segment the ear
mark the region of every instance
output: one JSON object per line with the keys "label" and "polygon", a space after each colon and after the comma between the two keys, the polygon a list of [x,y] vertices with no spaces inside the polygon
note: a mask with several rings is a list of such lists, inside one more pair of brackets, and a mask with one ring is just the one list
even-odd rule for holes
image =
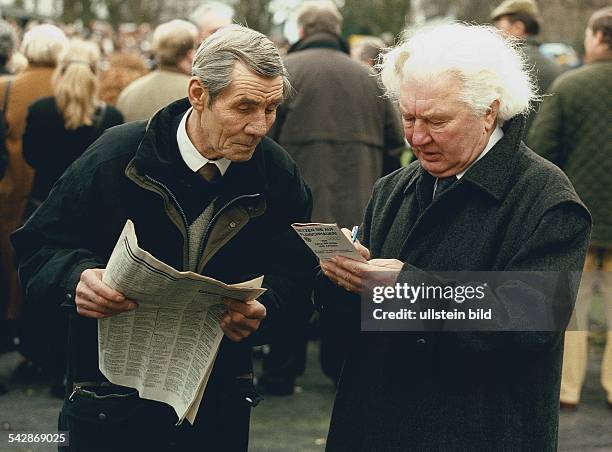
{"label": "ear", "polygon": [[594,33],[593,37],[597,45],[605,43],[604,42],[604,36],[603,31],[600,30],[595,33]]}
{"label": "ear", "polygon": [[495,99],[491,104],[488,111],[485,115],[485,128],[486,132],[489,132],[496,126],[500,103],[499,104],[499,100]]}
{"label": "ear", "polygon": [[525,24],[521,21],[520,20],[516,20],[512,23],[511,28],[511,33],[516,37],[521,38],[525,36],[526,34]]}
{"label": "ear", "polygon": [[188,98],[191,105],[196,111],[201,111],[208,107],[208,93],[207,89],[203,86],[201,82],[198,78],[194,76],[189,80],[188,89]]}

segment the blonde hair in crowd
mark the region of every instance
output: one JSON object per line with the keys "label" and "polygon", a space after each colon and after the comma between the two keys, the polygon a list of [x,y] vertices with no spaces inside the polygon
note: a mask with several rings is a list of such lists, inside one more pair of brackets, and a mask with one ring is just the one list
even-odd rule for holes
{"label": "blonde hair in crowd", "polygon": [[91,126],[96,108],[99,103],[99,80],[97,74],[97,67],[100,57],[100,51],[96,44],[78,39],[70,40],[69,45],[61,56],[52,80],[56,103],[64,119],[65,128],[71,130],[84,126]]}

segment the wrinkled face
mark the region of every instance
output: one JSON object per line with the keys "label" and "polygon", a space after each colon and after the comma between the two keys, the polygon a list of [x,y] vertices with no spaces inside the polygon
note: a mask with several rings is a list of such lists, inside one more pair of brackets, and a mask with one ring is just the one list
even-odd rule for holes
{"label": "wrinkled face", "polygon": [[209,108],[207,91],[194,79],[190,82],[190,99],[194,109],[188,121],[188,134],[200,153],[210,159],[226,158],[232,161],[246,161],[250,159],[257,145],[268,131],[274,122],[278,105],[282,102],[283,90],[283,78],[279,76],[272,78],[263,78],[254,73],[241,63],[236,63],[233,71],[231,84],[215,98],[213,103]]}
{"label": "wrinkled face", "polygon": [[495,124],[496,110],[479,116],[475,115],[470,107],[459,100],[459,89],[461,83],[457,76],[447,74],[431,80],[421,81],[409,79],[403,81],[400,88],[400,100],[399,105],[403,120],[405,135],[419,161],[425,170],[435,177],[448,177],[464,171],[478,156],[485,148]]}

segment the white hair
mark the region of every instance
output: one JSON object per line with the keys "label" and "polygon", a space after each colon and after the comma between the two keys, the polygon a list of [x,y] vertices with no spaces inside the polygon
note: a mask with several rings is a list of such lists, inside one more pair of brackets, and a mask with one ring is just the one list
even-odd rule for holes
{"label": "white hair", "polygon": [[28,60],[29,64],[34,64],[52,66],[56,65],[60,54],[68,44],[68,39],[62,30],[55,26],[50,24],[42,24],[34,27],[24,34],[21,46],[21,51]]}
{"label": "white hair", "polygon": [[226,4],[214,1],[202,3],[190,16],[192,22],[199,26],[212,16],[224,20],[228,23],[232,23],[235,13],[234,8]]}
{"label": "white hair", "polygon": [[530,68],[526,68],[526,59],[516,40],[506,39],[492,27],[456,23],[430,25],[405,33],[402,42],[385,55],[383,61],[379,66],[382,81],[389,96],[398,99],[401,83],[406,79],[431,80],[445,74],[456,74],[462,82],[460,89],[460,99],[468,105],[477,115],[486,112],[495,100],[499,101],[498,123],[502,123],[520,113],[525,114],[529,111],[531,102],[538,99],[534,82],[530,75]]}

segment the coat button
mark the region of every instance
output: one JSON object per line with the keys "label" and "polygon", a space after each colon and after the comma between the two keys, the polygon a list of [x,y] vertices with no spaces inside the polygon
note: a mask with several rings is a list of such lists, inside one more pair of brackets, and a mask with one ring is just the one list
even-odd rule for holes
{"label": "coat button", "polygon": [[98,419],[101,421],[105,421],[107,417],[105,413],[99,413],[98,415]]}
{"label": "coat button", "polygon": [[427,341],[423,338],[418,338],[416,342],[420,345],[424,345],[426,342]]}
{"label": "coat button", "polygon": [[233,221],[229,223],[230,228],[235,228],[237,224],[237,223]]}
{"label": "coat button", "polygon": [[71,301],[73,297],[72,298],[72,294],[68,293],[67,293],[65,297],[67,301]]}

